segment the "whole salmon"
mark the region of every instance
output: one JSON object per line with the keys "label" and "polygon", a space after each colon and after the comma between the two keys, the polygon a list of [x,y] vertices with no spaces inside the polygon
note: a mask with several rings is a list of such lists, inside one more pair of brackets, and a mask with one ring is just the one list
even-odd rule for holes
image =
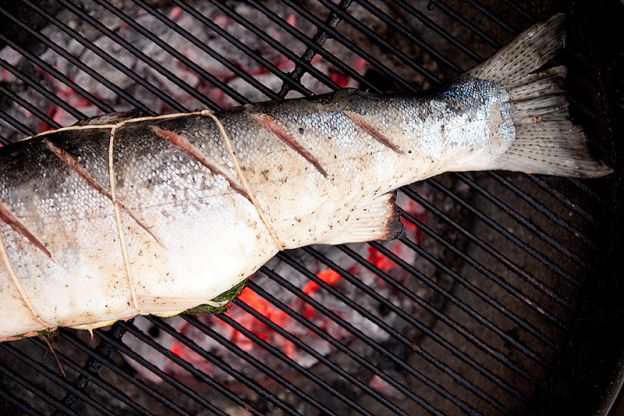
{"label": "whole salmon", "polygon": [[594,178],[609,173],[611,169],[589,158],[583,133],[568,120],[563,88],[564,68],[558,67],[534,73],[563,47],[563,17],[559,15],[528,30],[503,50],[440,91],[426,96],[381,96],[350,90],[315,97],[249,105],[212,114],[208,111],[136,118],[121,114],[97,117],[70,127],[32,137],[0,149],[0,338],[8,339],[62,326],[91,329],[140,314],[173,315],[211,300],[245,279],[279,251],[311,244],[333,244],[393,238],[401,228],[392,192],[401,186],[445,172],[496,169]]}

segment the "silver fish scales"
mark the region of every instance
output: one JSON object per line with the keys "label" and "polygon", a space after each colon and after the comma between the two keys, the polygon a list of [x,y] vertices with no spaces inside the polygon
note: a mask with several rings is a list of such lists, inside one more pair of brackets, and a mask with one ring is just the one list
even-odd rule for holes
{"label": "silver fish scales", "polygon": [[318,97],[249,105],[213,114],[207,111],[153,117],[101,116],[67,128],[35,136],[0,149],[0,304],[5,312],[0,319],[0,338],[7,339],[61,326],[90,329],[141,314],[173,315],[210,301],[245,279],[279,251],[314,243],[333,244],[393,238],[401,229],[394,203],[394,189],[446,171],[501,169],[550,174],[592,177],[610,173],[610,168],[589,158],[582,131],[568,120],[563,87],[564,68],[558,67],[534,73],[563,46],[562,15],[526,31],[517,40],[446,88],[428,96],[378,96],[356,91],[343,91]]}

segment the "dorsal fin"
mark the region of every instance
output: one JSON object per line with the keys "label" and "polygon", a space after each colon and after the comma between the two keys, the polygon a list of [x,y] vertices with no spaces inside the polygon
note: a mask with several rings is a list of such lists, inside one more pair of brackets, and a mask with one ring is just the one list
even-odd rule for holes
{"label": "dorsal fin", "polygon": [[465,77],[487,80],[507,88],[522,82],[530,73],[540,68],[556,55],[564,47],[565,39],[564,23],[566,17],[562,14],[556,14],[546,21],[535,25],[526,30],[510,43],[484,62],[478,65],[465,73]]}
{"label": "dorsal fin", "polygon": [[94,116],[77,122],[72,126],[100,125],[104,125],[115,124],[125,120],[142,117],[148,116],[149,114],[139,109],[134,109],[128,111],[105,114]]}

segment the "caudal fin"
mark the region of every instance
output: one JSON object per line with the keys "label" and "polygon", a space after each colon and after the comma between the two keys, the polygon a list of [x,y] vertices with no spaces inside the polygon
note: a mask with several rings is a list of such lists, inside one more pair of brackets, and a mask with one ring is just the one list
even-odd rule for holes
{"label": "caudal fin", "polygon": [[568,105],[565,95],[564,81],[567,70],[562,66],[535,72],[552,58],[563,48],[565,39],[563,14],[557,14],[547,21],[536,25],[521,34],[513,41],[486,61],[467,72],[465,76],[491,81],[505,88],[509,95],[511,116],[516,130],[516,137],[509,149],[495,161],[491,168],[496,169],[565,176],[586,177],[598,177],[611,173],[612,169],[600,162],[595,161],[588,152],[587,139],[581,128],[575,125],[569,120]]}

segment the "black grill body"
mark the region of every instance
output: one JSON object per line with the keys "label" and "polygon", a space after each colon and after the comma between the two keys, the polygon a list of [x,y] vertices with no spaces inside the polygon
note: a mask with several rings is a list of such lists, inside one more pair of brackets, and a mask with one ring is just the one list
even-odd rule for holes
{"label": "black grill body", "polygon": [[353,86],[381,93],[431,91],[492,54],[526,27],[560,10],[568,13],[568,47],[559,60],[570,68],[568,84],[573,117],[587,130],[596,153],[617,169],[611,177],[593,181],[494,172],[447,174],[402,189],[399,200],[407,232],[398,242],[307,248],[281,253],[250,280],[247,291],[227,312],[210,316],[185,315],[177,319],[141,318],[94,331],[94,335],[63,329],[51,339],[40,337],[0,344],[0,410],[5,414],[275,414],[304,415],[399,414],[607,414],[617,402],[623,346],[622,271],[622,140],[622,69],[615,59],[621,51],[623,7],[618,3],[468,0],[394,1],[355,0],[207,2],[130,0],[126,1],[22,0],[0,7],[1,22],[0,140],[8,143],[45,128],[56,128],[94,114],[137,108],[150,114],[238,105],[256,101],[312,94]]}

